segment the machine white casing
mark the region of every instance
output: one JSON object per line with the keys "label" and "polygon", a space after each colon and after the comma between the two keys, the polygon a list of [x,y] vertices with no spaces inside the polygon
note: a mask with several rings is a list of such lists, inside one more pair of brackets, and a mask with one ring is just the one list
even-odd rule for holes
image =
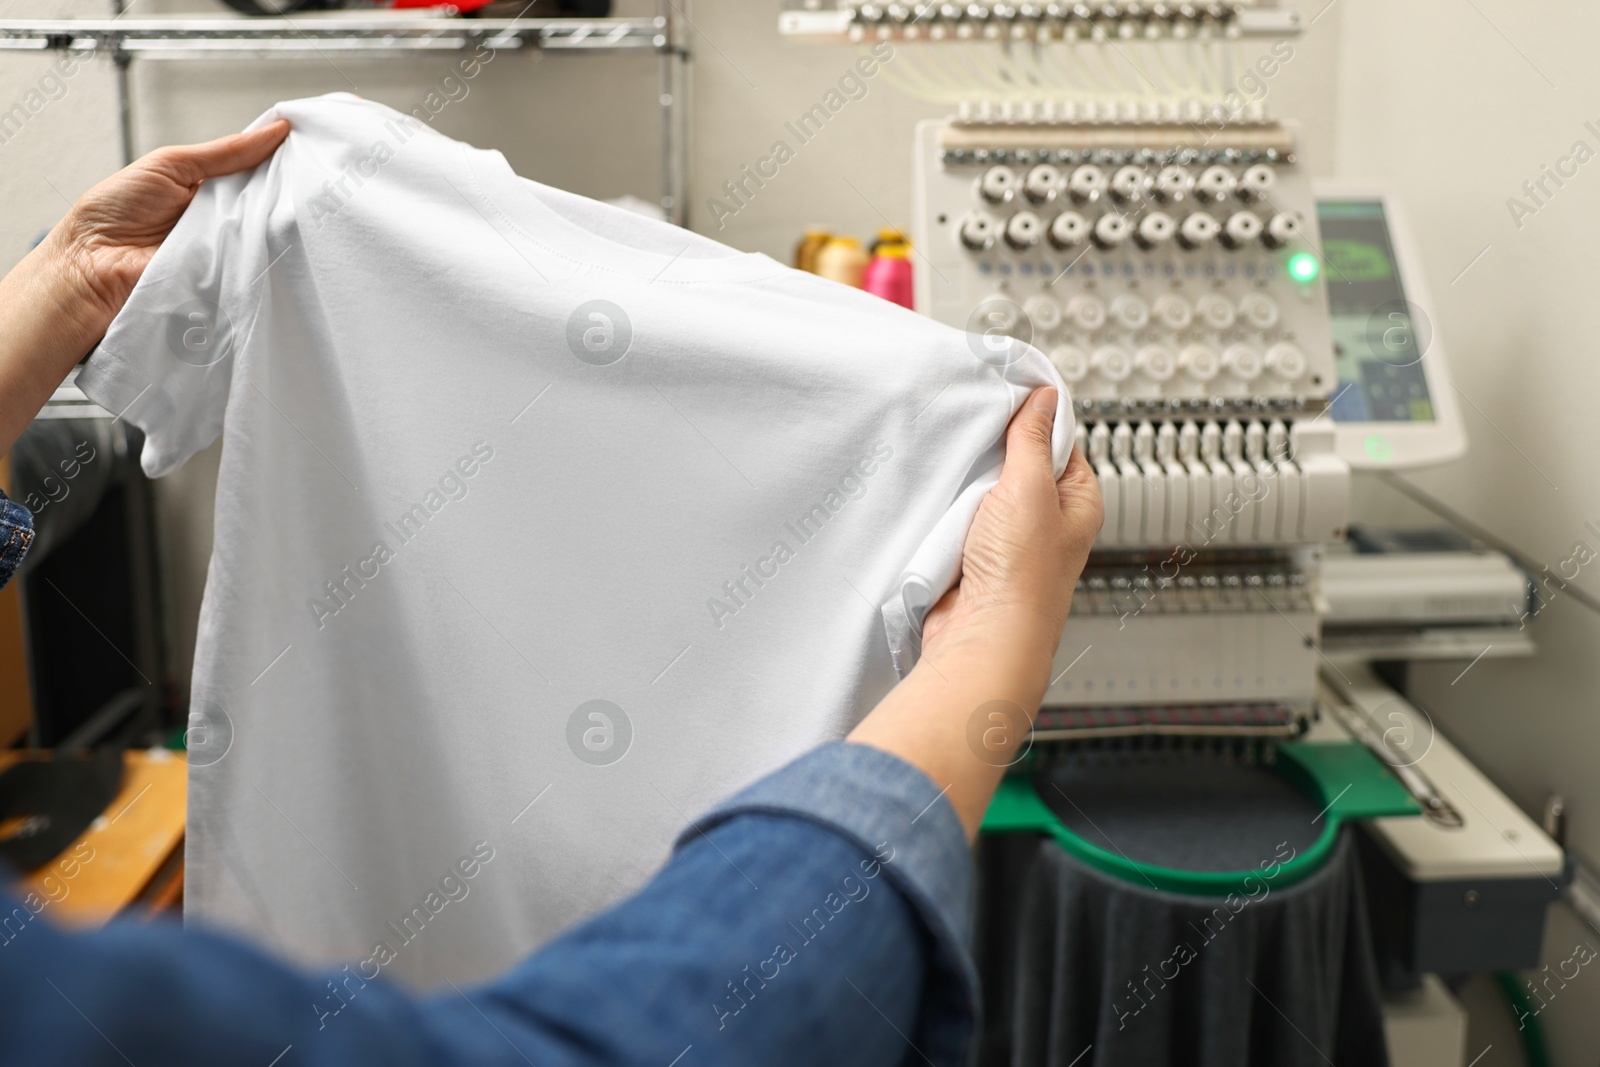
{"label": "machine white casing", "polygon": [[1317,652],[1309,640],[1317,633],[1318,618],[1308,599],[1275,597],[1283,606],[1256,600],[1251,592],[1238,591],[1232,601],[1199,611],[1164,604],[1164,595],[1175,601],[1179,595],[1157,593],[1146,608],[1134,615],[1081,611],[1078,597],[1052,667],[1052,681],[1042,702],[1051,707],[1124,707],[1132,705],[1309,704],[1315,695]]}
{"label": "machine white casing", "polygon": [[1328,555],[1322,566],[1322,590],[1326,606],[1323,617],[1326,625],[1431,626],[1479,624],[1516,626],[1528,610],[1528,578],[1503,554],[1484,552],[1432,552],[1428,553]]}
{"label": "machine white casing", "polygon": [[1491,551],[1364,553],[1330,551],[1324,558],[1321,574],[1323,651],[1331,656],[1364,657],[1375,660],[1470,659],[1486,654],[1495,658],[1533,655],[1535,648],[1525,621],[1534,605],[1527,575],[1504,554]]}
{"label": "machine white casing", "polygon": [[1365,823],[1375,842],[1409,880],[1417,882],[1452,882],[1474,879],[1530,879],[1549,882],[1553,891],[1564,878],[1565,855],[1560,847],[1438,731],[1427,713],[1398,695],[1359,660],[1343,659],[1328,665],[1323,674],[1325,704],[1340,704],[1357,712],[1382,739],[1402,766],[1421,776],[1460,819],[1460,825],[1448,825],[1426,817],[1401,816],[1374,819]]}

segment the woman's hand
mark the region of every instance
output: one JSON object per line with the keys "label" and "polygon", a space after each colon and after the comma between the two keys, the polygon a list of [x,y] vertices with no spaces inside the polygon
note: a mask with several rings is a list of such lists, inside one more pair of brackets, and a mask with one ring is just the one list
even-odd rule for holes
{"label": "woman's hand", "polygon": [[1063,476],[1058,481],[1053,474],[1051,439],[1058,394],[1052,387],[1036,390],[1013,417],[1007,433],[1006,456],[1000,480],[983,500],[964,544],[961,579],[926,616],[922,654],[937,659],[963,644],[1007,644],[1042,656],[1042,668],[1047,671],[1070,606],[1072,591],[1103,521],[1103,506],[1098,484],[1082,452],[1075,448]]}
{"label": "woman's hand", "polygon": [[285,120],[199,145],[162,148],[147,155],[87,191],[48,236],[0,281],[0,455],[9,449],[73,367],[99,340],[122,307],[158,247],[174,227],[203,181],[259,165],[282,143],[290,128]]}
{"label": "woman's hand", "polygon": [[1002,476],[982,502],[964,545],[962,578],[926,616],[921,660],[848,736],[850,741],[882,749],[919,768],[942,789],[970,837],[974,837],[1000,777],[1027,734],[1044,695],[1074,587],[1104,518],[1099,486],[1082,454],[1075,450],[1061,479],[1053,477],[1051,439],[1057,395],[1053,387],[1037,390],[1011,419]]}
{"label": "woman's hand", "polygon": [[273,153],[289,133],[289,122],[284,119],[258,129],[191,146],[173,146],[155,150],[86,191],[46,241],[82,287],[86,325],[98,337],[118,313],[162,241],[169,234],[205,180],[256,167]]}

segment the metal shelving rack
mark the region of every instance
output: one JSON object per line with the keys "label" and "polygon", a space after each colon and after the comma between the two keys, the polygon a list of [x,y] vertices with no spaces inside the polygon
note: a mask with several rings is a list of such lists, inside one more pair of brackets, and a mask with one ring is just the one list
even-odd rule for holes
{"label": "metal shelving rack", "polygon": [[678,24],[688,20],[674,0],[658,0],[655,16],[590,19],[567,18],[343,17],[217,18],[0,20],[0,52],[66,51],[109,56],[118,68],[119,115],[124,158],[133,158],[131,103],[127,74],[132,60],[327,58],[330,54],[379,57],[466,52],[482,45],[498,50],[536,49],[553,53],[653,52],[659,57],[662,158],[662,208],[672,221],[685,225],[687,208],[687,53]]}
{"label": "metal shelving rack", "polygon": [[[661,205],[667,218],[681,226],[687,223],[689,68],[685,34],[689,0],[658,0],[654,16],[609,18],[467,18],[444,16],[333,15],[268,18],[131,18],[47,20],[37,19],[0,20],[0,54],[64,52],[107,57],[115,64],[122,154],[126,163],[135,158],[129,71],[133,60],[300,59],[468,54],[482,44],[497,51],[537,50],[557,54],[646,52],[658,56],[661,147]],[[162,707],[169,695],[164,653],[153,636],[136,651],[141,673],[160,682],[123,691],[99,709],[65,741],[74,746],[104,745],[108,738],[137,736],[163,722]],[[153,503],[148,482],[134,467],[127,483],[133,509],[128,550],[135,560],[134,599],[142,633],[165,633],[160,559],[154,549]],[[68,381],[58,390],[41,417],[111,419]]]}

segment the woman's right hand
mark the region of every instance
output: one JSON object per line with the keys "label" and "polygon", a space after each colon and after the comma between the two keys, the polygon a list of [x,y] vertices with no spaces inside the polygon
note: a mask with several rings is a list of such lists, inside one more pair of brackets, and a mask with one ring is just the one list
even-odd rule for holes
{"label": "woman's right hand", "polygon": [[1054,477],[1051,445],[1057,390],[1047,387],[1036,390],[1014,415],[1007,432],[1005,461],[999,482],[984,498],[965,541],[960,582],[930,611],[924,624],[923,655],[936,659],[965,643],[1002,644],[1014,650],[1028,650],[1046,677],[1066,619],[1074,587],[1103,522],[1104,510],[1098,483],[1082,452],[1075,448],[1061,479]]}
{"label": "woman's right hand", "polygon": [[1099,486],[1083,455],[1075,449],[1063,477],[1054,477],[1051,441],[1058,392],[1052,387],[1036,390],[1011,419],[1001,477],[982,502],[965,541],[960,582],[937,603],[925,620],[921,658],[911,672],[851,731],[848,740],[887,751],[923,771],[945,794],[970,838],[974,837],[1003,771],[1023,742],[1043,699],[1076,582],[1104,519]]}

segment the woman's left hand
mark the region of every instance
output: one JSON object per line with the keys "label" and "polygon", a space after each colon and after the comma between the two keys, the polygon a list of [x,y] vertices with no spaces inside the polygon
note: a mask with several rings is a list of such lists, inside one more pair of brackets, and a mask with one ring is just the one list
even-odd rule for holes
{"label": "woman's left hand", "polygon": [[46,238],[0,280],[0,456],[7,452],[72,368],[105,333],[156,252],[206,180],[255,167],[272,154],[290,132],[288,122],[279,122],[198,145],[159,148],[89,189]]}
{"label": "woman's left hand", "polygon": [[81,288],[83,328],[97,338],[117,315],[162,241],[174,227],[204,180],[256,167],[274,152],[289,133],[289,122],[282,120],[260,128],[197,145],[164,147],[150,153],[86,191],[46,241]]}

